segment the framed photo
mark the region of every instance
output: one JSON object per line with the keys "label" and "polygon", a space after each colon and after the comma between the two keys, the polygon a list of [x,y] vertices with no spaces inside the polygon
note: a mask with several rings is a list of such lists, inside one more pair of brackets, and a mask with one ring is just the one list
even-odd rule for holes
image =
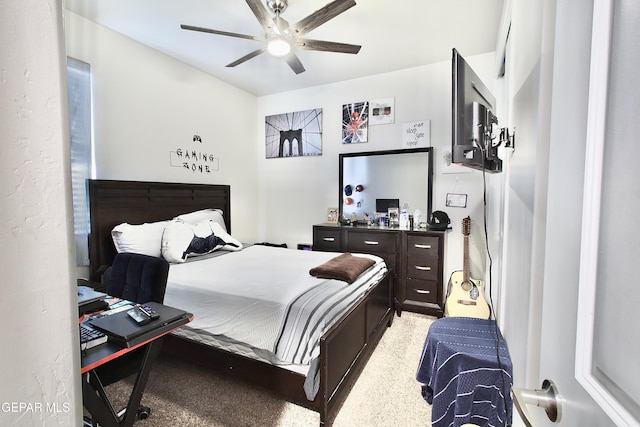
{"label": "framed photo", "polygon": [[399,208],[397,207],[389,207],[387,212],[389,219],[395,221],[398,219],[399,215]]}
{"label": "framed photo", "polygon": [[277,158],[311,156],[320,156],[322,153],[322,109],[308,110],[274,115],[265,117],[265,152],[266,158]]}
{"label": "framed photo", "polygon": [[446,206],[449,207],[453,207],[466,208],[467,202],[467,195],[463,194],[447,193],[446,196]]}
{"label": "framed photo", "polygon": [[362,102],[356,102],[348,104],[344,104],[342,108],[342,144],[360,143],[364,143],[368,141],[369,104],[366,100]]}
{"label": "framed photo", "polygon": [[370,117],[369,124],[373,126],[374,125],[389,124],[394,123],[395,108],[394,107],[394,97],[379,99],[370,101]]}
{"label": "framed photo", "polygon": [[329,208],[327,209],[326,222],[329,223],[337,223],[339,214],[338,208]]}

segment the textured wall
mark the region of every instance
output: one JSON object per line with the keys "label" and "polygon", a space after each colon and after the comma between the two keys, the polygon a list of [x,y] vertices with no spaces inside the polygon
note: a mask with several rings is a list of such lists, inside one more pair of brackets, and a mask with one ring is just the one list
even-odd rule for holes
{"label": "textured wall", "polygon": [[2,250],[0,261],[0,313],[2,348],[0,355],[0,425],[74,425],[81,415],[78,337],[74,288],[71,276],[71,226],[67,131],[65,59],[62,32],[62,8],[59,0],[5,0],[0,5],[0,130],[0,243]]}

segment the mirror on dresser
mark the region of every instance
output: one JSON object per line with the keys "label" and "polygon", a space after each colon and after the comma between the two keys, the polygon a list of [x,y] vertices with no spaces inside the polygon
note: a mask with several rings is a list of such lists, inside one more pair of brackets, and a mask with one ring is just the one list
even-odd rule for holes
{"label": "mirror on dresser", "polygon": [[411,216],[417,208],[422,212],[422,222],[427,221],[431,214],[432,208],[433,162],[431,148],[406,149],[339,154],[339,218],[351,218],[354,214],[358,222],[362,222],[366,213],[373,221],[376,212],[388,213],[386,207],[395,204],[401,211],[404,207]]}

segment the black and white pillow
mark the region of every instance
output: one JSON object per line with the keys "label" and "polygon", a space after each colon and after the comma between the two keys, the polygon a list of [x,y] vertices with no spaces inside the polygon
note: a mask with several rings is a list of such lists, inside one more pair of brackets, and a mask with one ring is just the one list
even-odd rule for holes
{"label": "black and white pillow", "polygon": [[201,210],[195,211],[177,216],[173,219],[180,220],[186,223],[191,224],[196,224],[208,220],[212,220],[220,225],[226,233],[227,229],[221,209],[203,209]]}
{"label": "black and white pillow", "polygon": [[179,219],[174,219],[165,228],[162,240],[162,256],[168,261],[172,263],[180,263],[185,262],[187,258],[207,254],[220,249],[235,251],[241,250],[243,247],[241,242],[234,238],[225,231],[219,223],[213,220],[207,220],[192,224],[187,223]]}
{"label": "black and white pillow", "polygon": [[157,257],[161,256],[162,237],[164,233],[164,230],[169,221],[159,221],[159,222],[139,224],[134,225],[126,223],[121,223],[112,229],[111,234],[114,245],[118,253],[127,252],[143,254]]}

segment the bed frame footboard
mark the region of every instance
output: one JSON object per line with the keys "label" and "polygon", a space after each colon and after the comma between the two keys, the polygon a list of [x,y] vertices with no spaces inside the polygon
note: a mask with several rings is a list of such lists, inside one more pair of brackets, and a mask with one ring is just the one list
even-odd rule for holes
{"label": "bed frame footboard", "polygon": [[390,272],[385,277],[357,306],[353,307],[341,322],[337,323],[321,338],[320,363],[320,389],[316,400],[320,399],[319,404],[320,426],[330,426],[335,418],[335,414],[348,394],[355,380],[359,375],[387,328],[391,326],[394,314],[393,309],[393,285]]}
{"label": "bed frame footboard", "polygon": [[163,351],[173,356],[222,373],[226,373],[238,379],[261,386],[278,394],[288,401],[320,413],[320,426],[330,426],[341,404],[387,328],[392,324],[394,313],[392,309],[392,297],[393,293],[391,276],[388,272],[385,277],[355,306],[321,338],[320,349],[320,388],[314,401],[309,401],[304,392],[305,376],[285,369],[173,335],[165,337]]}

